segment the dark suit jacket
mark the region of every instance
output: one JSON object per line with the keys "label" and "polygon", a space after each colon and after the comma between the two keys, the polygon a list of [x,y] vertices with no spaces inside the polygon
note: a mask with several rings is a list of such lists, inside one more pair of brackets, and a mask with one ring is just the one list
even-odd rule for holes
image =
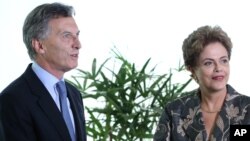
{"label": "dark suit jacket", "polygon": [[[0,141],[5,141],[5,137],[3,129],[1,115],[0,117]],[[0,110],[1,112],[1,100],[0,102]],[[2,113],[0,113],[0,114],[1,114]]]}
{"label": "dark suit jacket", "polygon": [[[6,141],[71,141],[70,136],[66,125],[60,112],[48,91],[33,71],[30,64],[24,73],[18,78],[14,81],[6,88],[2,92],[0,97],[2,102],[2,112],[1,114],[6,137]],[[74,116],[75,126],[77,137],[77,141],[86,141],[86,137],[85,122],[83,104],[79,91],[74,87],[67,82],[66,85],[72,110]]]}

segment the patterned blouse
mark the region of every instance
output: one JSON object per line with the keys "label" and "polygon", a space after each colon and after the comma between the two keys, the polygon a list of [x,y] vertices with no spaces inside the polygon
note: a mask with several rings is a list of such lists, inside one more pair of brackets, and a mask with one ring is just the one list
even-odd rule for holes
{"label": "patterned blouse", "polygon": [[233,89],[230,85],[227,85],[227,95],[224,102],[221,110],[218,115],[214,126],[211,132],[210,138],[208,138],[205,128],[201,110],[200,105],[200,94],[199,89],[194,90],[189,94],[183,97],[179,98],[172,102],[166,105],[165,109],[162,114],[160,118],[159,123],[157,127],[156,132],[154,135],[154,141],[229,141],[230,135],[230,125],[243,124],[250,124],[250,97],[240,94]]}

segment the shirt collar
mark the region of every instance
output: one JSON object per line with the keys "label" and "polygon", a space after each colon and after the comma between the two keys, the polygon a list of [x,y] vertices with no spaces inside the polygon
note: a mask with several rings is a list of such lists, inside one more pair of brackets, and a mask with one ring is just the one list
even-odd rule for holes
{"label": "shirt collar", "polygon": [[[47,88],[55,85],[59,80],[54,76],[50,73],[41,67],[35,62],[32,64],[32,68],[34,72],[35,72],[38,77],[42,82],[45,86]],[[63,78],[62,80],[64,81]]]}

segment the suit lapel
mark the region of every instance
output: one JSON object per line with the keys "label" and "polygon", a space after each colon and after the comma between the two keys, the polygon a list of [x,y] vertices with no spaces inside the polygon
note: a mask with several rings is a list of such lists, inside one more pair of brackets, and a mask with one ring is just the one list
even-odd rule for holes
{"label": "suit lapel", "polygon": [[[42,97],[41,96],[38,102],[40,104],[41,108],[43,111],[47,116],[55,127],[59,133],[64,139],[69,140],[70,140],[70,138],[67,128],[63,119],[60,112],[53,101],[49,100],[50,99],[52,98],[48,98],[45,96]],[[54,106],[50,106],[52,105],[54,104]],[[48,110],[49,109],[51,110]],[[66,139],[67,138],[69,139]]]}
{"label": "suit lapel", "polygon": [[56,105],[51,96],[45,87],[36,75],[31,68],[31,64],[30,64],[24,74],[25,77],[30,87],[33,94],[39,97],[38,100],[38,104],[40,107],[42,112],[44,112],[55,128],[61,136],[62,138],[62,140],[70,140],[70,136],[67,129],[66,124],[65,124],[60,112]]}

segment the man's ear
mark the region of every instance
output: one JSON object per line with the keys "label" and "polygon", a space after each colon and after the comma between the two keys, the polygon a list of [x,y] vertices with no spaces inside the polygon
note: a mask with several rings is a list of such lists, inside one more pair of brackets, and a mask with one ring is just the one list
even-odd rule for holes
{"label": "man's ear", "polygon": [[36,39],[32,39],[32,46],[36,53],[39,54],[43,54],[45,51],[43,46],[40,40]]}

